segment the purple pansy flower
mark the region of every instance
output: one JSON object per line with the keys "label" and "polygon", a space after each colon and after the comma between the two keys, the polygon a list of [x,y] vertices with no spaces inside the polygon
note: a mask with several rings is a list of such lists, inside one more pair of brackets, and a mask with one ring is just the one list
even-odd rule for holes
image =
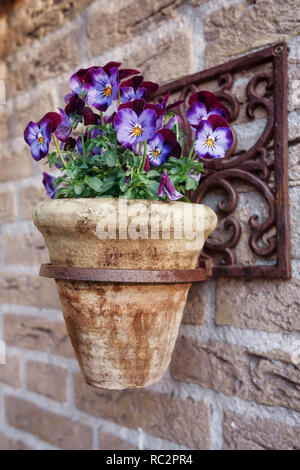
{"label": "purple pansy flower", "polygon": [[26,142],[31,148],[31,152],[34,159],[38,161],[43,158],[48,154],[50,145],[51,139],[52,126],[51,121],[46,119],[39,124],[32,121],[28,124],[24,132],[24,138]]}
{"label": "purple pansy flower", "polygon": [[147,154],[151,163],[155,166],[159,166],[164,163],[169,155],[179,158],[181,154],[181,148],[176,139],[176,135],[172,131],[168,129],[162,129],[155,134],[154,137],[147,142]]}
{"label": "purple pansy flower", "polygon": [[224,158],[226,152],[231,146],[233,141],[233,137],[232,132],[229,127],[225,126],[221,127],[214,127],[211,121],[213,116],[212,116],[207,120],[201,121],[197,129],[196,134],[196,138],[195,142],[194,147],[198,156],[202,158],[208,157],[213,158]]}
{"label": "purple pansy flower", "polygon": [[100,67],[89,70],[85,77],[85,88],[87,92],[87,102],[98,110],[105,111],[111,104],[116,98],[118,93],[119,87],[119,72],[117,67],[112,67],[107,73],[103,68]]}
{"label": "purple pansy flower", "polygon": [[114,126],[117,132],[118,141],[125,146],[131,146],[152,138],[156,129],[156,122],[157,116],[154,110],[150,109],[144,109],[145,105],[144,100],[134,100],[134,101],[119,106],[119,108],[114,119]]}
{"label": "purple pansy flower", "polygon": [[190,106],[195,102],[202,103],[205,105],[207,112],[209,112],[216,108],[220,111],[222,112],[222,117],[228,121],[230,119],[230,115],[227,108],[219,101],[214,93],[207,91],[201,91],[195,93],[190,96],[189,100],[189,104]]}
{"label": "purple pansy flower", "polygon": [[164,97],[161,103],[157,104],[155,104],[147,103],[146,107],[150,109],[154,109],[157,115],[157,130],[161,129],[164,125],[164,119],[166,114],[169,110],[178,106],[182,103],[183,103],[183,100],[180,100],[169,105],[167,105],[167,102],[170,95],[169,91]]}
{"label": "purple pansy flower", "polygon": [[137,99],[149,99],[151,95],[155,93],[159,87],[157,83],[143,81],[143,76],[136,76],[124,82],[120,86],[120,99],[121,103],[125,103]]}
{"label": "purple pansy flower", "polygon": [[167,158],[167,157],[170,153],[170,148],[168,145],[164,145],[164,139],[162,135],[158,133],[156,133],[153,138],[148,141],[147,144],[147,154],[149,157],[149,161],[155,166],[159,166],[165,162]]}
{"label": "purple pansy flower", "polygon": [[186,114],[188,122],[190,123],[191,127],[196,128],[203,119],[207,119],[210,115],[216,114],[224,118],[224,111],[220,108],[214,108],[210,111],[208,111],[204,103],[194,101],[191,105],[188,110]]}
{"label": "purple pansy flower", "polygon": [[60,124],[57,127],[55,131],[55,136],[62,142],[68,141],[67,140],[71,133],[72,129],[72,122],[70,118],[66,112],[62,109],[58,108],[62,119]]}
{"label": "purple pansy flower", "polygon": [[54,199],[57,191],[57,188],[55,188],[54,183],[56,179],[56,178],[44,172],[43,175],[43,181],[42,181],[46,189],[46,192],[48,196],[52,199]]}
{"label": "purple pansy flower", "polygon": [[176,190],[170,179],[166,170],[164,170],[161,176],[161,179],[159,189],[157,195],[162,198],[165,194],[167,196],[169,200],[174,201],[179,199],[183,197],[183,195]]}
{"label": "purple pansy flower", "polygon": [[91,108],[85,106],[85,102],[84,101],[80,99],[78,95],[75,94],[71,96],[65,109],[66,114],[71,117],[75,120],[82,120],[82,116],[83,117],[84,123],[85,125],[94,124],[95,120],[95,115]]}

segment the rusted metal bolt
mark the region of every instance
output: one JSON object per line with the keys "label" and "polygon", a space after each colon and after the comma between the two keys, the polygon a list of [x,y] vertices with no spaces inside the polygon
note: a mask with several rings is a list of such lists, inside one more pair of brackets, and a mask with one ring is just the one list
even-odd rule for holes
{"label": "rusted metal bolt", "polygon": [[282,45],[278,45],[275,49],[275,54],[279,55],[280,54],[283,52],[283,47]]}

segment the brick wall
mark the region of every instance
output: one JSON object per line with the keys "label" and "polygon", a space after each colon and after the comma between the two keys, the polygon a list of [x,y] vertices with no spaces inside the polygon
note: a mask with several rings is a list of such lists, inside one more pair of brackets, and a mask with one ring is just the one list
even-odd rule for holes
{"label": "brick wall", "polygon": [[[147,78],[162,83],[222,62],[280,40],[288,40],[290,84],[300,74],[300,36],[299,7],[297,0],[211,0],[143,0],[137,3],[131,0],[105,1],[77,0],[21,0],[0,3],[0,79],[6,82],[7,102],[0,109],[0,336],[7,344],[7,365],[0,368],[0,449],[180,449],[185,448],[208,449],[300,449],[300,369],[290,360],[296,341],[300,340],[299,258],[300,144],[299,110],[289,95],[290,164],[289,173],[292,227],[293,280],[289,281],[243,281],[222,279],[192,287],[170,370],[158,385],[135,392],[106,392],[90,388],[83,383],[66,333],[54,284],[37,276],[39,263],[47,261],[47,253],[42,239],[31,221],[31,208],[45,197],[40,183],[44,165],[33,162],[21,136],[29,119],[38,120],[42,114],[62,102],[69,75],[80,65],[102,64],[111,59],[142,70]],[[248,138],[248,128],[241,123],[241,137]]]}

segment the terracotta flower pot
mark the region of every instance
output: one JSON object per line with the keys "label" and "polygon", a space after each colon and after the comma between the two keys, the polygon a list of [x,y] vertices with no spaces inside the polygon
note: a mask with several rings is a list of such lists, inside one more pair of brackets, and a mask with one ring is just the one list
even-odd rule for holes
{"label": "terracotta flower pot", "polygon": [[[76,199],[55,200],[38,204],[33,211],[34,223],[44,236],[52,265],[93,268],[159,270],[195,269],[205,239],[216,227],[217,217],[211,209],[203,205],[144,200],[126,200],[110,198]],[[79,363],[87,383],[96,387],[110,389],[122,389],[144,387],[158,382],[168,367],[182,317],[187,295],[191,284],[119,284],[84,281],[56,280],[67,329]],[[170,221],[170,237],[166,238],[161,226],[156,233],[157,239],[151,239],[150,225],[163,210],[173,211]],[[188,210],[194,212],[188,214],[189,222],[197,224],[198,247],[191,248],[191,229],[184,232],[181,240],[177,233],[183,210]],[[105,230],[109,230],[109,238],[104,239]],[[137,206],[142,210],[137,214]],[[164,214],[164,224],[168,220]]]}

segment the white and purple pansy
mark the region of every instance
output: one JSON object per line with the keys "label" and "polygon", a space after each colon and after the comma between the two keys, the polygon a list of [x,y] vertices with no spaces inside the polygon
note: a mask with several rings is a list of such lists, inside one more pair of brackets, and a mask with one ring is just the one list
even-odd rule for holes
{"label": "white and purple pansy", "polygon": [[56,178],[44,172],[43,175],[43,181],[42,181],[45,187],[47,195],[52,199],[54,199],[56,194],[57,190],[54,185]]}
{"label": "white and purple pansy", "polygon": [[224,118],[224,111],[220,108],[214,108],[210,111],[208,111],[204,103],[199,102],[195,101],[191,105],[186,113],[187,119],[192,128],[197,128],[197,127],[202,120],[208,119],[208,117],[214,114],[218,115]]}
{"label": "white and purple pansy", "polygon": [[177,141],[176,136],[171,130],[164,128],[157,132],[152,139],[147,142],[147,154],[149,158],[150,163],[155,166],[159,166],[166,162],[167,157],[171,155],[177,158],[179,158],[181,154],[181,148]]}
{"label": "white and purple pansy", "polygon": [[160,184],[159,189],[157,195],[160,197],[167,196],[169,200],[174,201],[179,199],[183,197],[183,194],[179,193],[175,188],[170,179],[166,170],[164,170],[161,176]]}
{"label": "white and purple pansy", "polygon": [[219,116],[213,115],[206,120],[202,120],[199,125],[196,132],[196,137],[194,145],[197,155],[201,158],[224,158],[227,150],[231,147],[233,140],[233,135],[225,120]]}
{"label": "white and purple pansy", "polygon": [[230,115],[228,109],[219,101],[214,93],[207,91],[202,90],[204,91],[197,92],[191,95],[188,102],[190,106],[194,103],[196,102],[204,104],[206,109],[208,113],[215,109],[218,109],[218,113],[213,113],[216,114],[220,114],[221,112],[221,115],[224,119],[228,121],[230,119]]}
{"label": "white and purple pansy", "polygon": [[147,82],[143,80],[143,76],[135,76],[126,81],[122,82],[120,86],[120,102],[125,103],[137,99],[148,99],[157,91],[159,87],[157,83],[151,82]]}
{"label": "white and purple pansy", "polygon": [[147,156],[149,156],[149,160],[151,164],[155,166],[159,166],[163,164],[166,160],[170,153],[170,147],[167,145],[165,145],[163,136],[159,133],[156,133],[153,138],[148,141],[147,144]]}
{"label": "white and purple pansy", "polygon": [[89,70],[85,77],[85,87],[87,94],[87,103],[93,106],[97,109],[101,111],[106,111],[107,109],[117,97],[119,89],[119,72],[117,67],[112,67],[107,73],[103,68],[99,67],[97,68],[93,68]]}
{"label": "white and purple pansy", "polygon": [[38,161],[43,158],[46,157],[49,151],[50,141],[51,143],[52,124],[50,120],[46,119],[39,124],[32,121],[28,124],[24,132],[24,138],[26,142],[31,148],[31,153],[34,159]]}
{"label": "white and purple pansy", "polygon": [[119,106],[118,112],[116,114],[114,120],[114,126],[117,133],[118,142],[126,146],[134,146],[135,144],[143,142],[152,138],[155,132],[157,115],[153,109],[144,109],[145,104],[144,100],[135,100],[133,101]]}

